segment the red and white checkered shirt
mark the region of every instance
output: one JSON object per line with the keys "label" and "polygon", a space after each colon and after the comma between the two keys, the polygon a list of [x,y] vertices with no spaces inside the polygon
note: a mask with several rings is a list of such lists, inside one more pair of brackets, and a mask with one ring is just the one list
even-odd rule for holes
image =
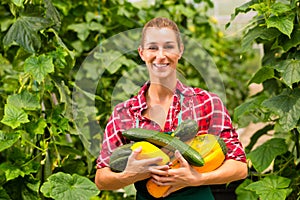
{"label": "red and white checkered shirt", "polygon": [[[195,119],[198,123],[199,129],[197,134],[204,134],[208,133],[218,135],[223,138],[228,149],[226,159],[232,159],[244,162],[246,162],[246,158],[244,150],[236,132],[232,125],[231,119],[227,110],[221,100],[217,95],[201,89],[188,87],[177,81],[176,89],[174,90],[173,101],[169,109],[164,129],[162,130],[165,132],[171,132],[175,130],[178,125],[178,118],[180,114],[182,121],[189,119]],[[116,106],[106,126],[103,138],[100,154],[97,160],[97,168],[100,168],[109,166],[109,159],[112,152],[119,146],[131,142],[122,136],[123,131],[137,126],[136,122],[139,122],[138,126],[141,128],[162,131],[158,124],[141,115],[143,110],[147,109],[145,94],[149,87],[150,82],[147,82],[141,89],[137,95],[130,99]]]}

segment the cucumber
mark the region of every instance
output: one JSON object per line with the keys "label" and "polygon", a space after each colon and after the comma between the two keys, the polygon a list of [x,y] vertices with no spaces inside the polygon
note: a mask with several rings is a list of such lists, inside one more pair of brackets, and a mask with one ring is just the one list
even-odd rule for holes
{"label": "cucumber", "polygon": [[147,141],[151,143],[160,147],[164,147],[172,151],[178,150],[182,155],[191,165],[198,166],[202,166],[204,165],[204,161],[201,155],[187,144],[177,138],[161,132],[146,129],[140,128],[132,128],[128,130],[127,130],[122,133],[124,137],[125,137],[130,140],[137,141]]}
{"label": "cucumber", "polygon": [[182,121],[182,123],[178,126],[174,132],[174,136],[179,138],[181,141],[185,142],[190,140],[195,137],[198,131],[198,125],[196,121],[191,119],[187,119],[187,120]]}
{"label": "cucumber", "polygon": [[116,172],[120,172],[124,171],[125,168],[127,164],[128,158],[131,153],[132,152],[131,147],[133,144],[129,143],[131,144],[126,144],[119,147],[115,149],[112,153],[110,157],[110,160],[109,165],[112,171]]}
{"label": "cucumber", "polygon": [[225,141],[220,137],[219,136],[218,141],[223,153],[225,154],[223,155],[226,155],[228,151]]}

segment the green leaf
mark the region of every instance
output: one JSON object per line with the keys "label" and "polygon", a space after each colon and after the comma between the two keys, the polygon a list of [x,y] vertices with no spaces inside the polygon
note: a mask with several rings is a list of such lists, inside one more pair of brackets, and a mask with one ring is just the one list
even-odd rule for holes
{"label": "green leaf", "polygon": [[39,196],[39,191],[40,181],[37,179],[32,178],[34,177],[25,177],[25,178],[20,181],[22,181],[22,185],[20,184],[22,196],[22,200],[41,200],[41,198]]}
{"label": "green leaf", "polygon": [[10,1],[18,7],[23,7],[23,4],[24,0],[12,0]]}
{"label": "green leaf", "polygon": [[129,185],[125,187],[124,188],[124,189],[126,196],[135,196],[136,194],[136,190],[134,186],[134,184],[130,184],[132,185]]}
{"label": "green leaf", "polygon": [[95,58],[100,60],[104,68],[110,72],[112,74],[113,74],[117,71],[124,65],[128,66],[133,65],[135,65],[135,62],[130,59],[127,59],[121,52],[117,51],[109,51],[107,52],[100,52],[102,53],[96,52],[94,55]]}
{"label": "green leaf", "polygon": [[6,162],[1,164],[0,165],[0,171],[4,171],[5,173],[6,181],[12,180],[20,176],[24,177],[25,175],[25,173],[21,170],[19,166],[16,166],[10,163]]}
{"label": "green leaf", "polygon": [[274,77],[274,69],[273,69],[270,67],[263,67],[258,70],[260,71],[257,71],[250,81],[249,84],[254,83],[259,83],[257,84],[264,82],[266,80]]}
{"label": "green leaf", "polygon": [[259,195],[260,199],[267,200],[281,200],[286,199],[292,190],[288,188],[291,180],[290,179],[278,176],[269,176],[259,181],[250,184],[245,188],[254,191]]}
{"label": "green leaf", "polygon": [[58,30],[60,28],[61,24],[60,14],[59,13],[53,5],[51,0],[46,0],[44,1],[45,5],[46,11],[45,13],[47,18],[51,19]]}
{"label": "green leaf", "polygon": [[250,99],[242,104],[235,108],[234,113],[234,121],[238,121],[242,116],[243,115],[248,114],[252,112],[258,108],[259,108],[261,104],[267,97],[264,95],[260,95]]}
{"label": "green leaf", "polygon": [[0,130],[0,152],[10,147],[15,143],[17,142],[20,137],[20,134],[17,132],[10,133],[6,133]]}
{"label": "green leaf", "polygon": [[9,96],[7,100],[7,104],[12,105],[18,108],[22,108],[28,110],[32,110],[39,109],[40,107],[40,105],[39,100],[37,96],[30,93],[26,90],[25,90],[20,93],[21,94],[16,94]]}
{"label": "green leaf", "polygon": [[40,83],[44,80],[45,76],[49,73],[54,72],[54,67],[51,56],[40,55],[39,57],[32,56],[26,59],[24,65],[25,72],[26,72],[30,73],[37,82]]}
{"label": "green leaf", "polygon": [[258,147],[254,150],[250,152],[247,156],[251,161],[254,167],[257,171],[262,172],[267,168],[269,167],[271,163],[275,158],[276,156],[284,154],[288,149],[284,139],[278,138],[272,138]]}
{"label": "green leaf", "polygon": [[90,31],[89,29],[89,25],[86,23],[81,23],[77,24],[72,24],[67,27],[68,30],[72,30],[77,33],[78,38],[82,41],[85,41],[89,35]]}
{"label": "green leaf", "polygon": [[282,73],[282,77],[285,83],[291,88],[293,83],[296,83],[300,81],[300,60],[292,59],[288,59],[290,60],[285,60],[274,67],[277,70]]}
{"label": "green leaf", "polygon": [[280,32],[275,28],[267,28],[264,26],[256,26],[248,31],[245,35],[242,41],[242,50],[245,51],[246,51],[251,48],[251,46],[256,39],[260,38],[260,39],[269,41],[273,39],[278,37],[280,34]]}
{"label": "green leaf", "polygon": [[0,189],[0,200],[11,200],[11,199],[4,188],[1,186]]}
{"label": "green leaf", "polygon": [[18,127],[23,123],[25,123],[29,122],[27,113],[25,111],[14,106],[9,104],[7,104],[6,106],[5,104],[4,115],[4,116],[1,122],[13,128],[14,129]]}
{"label": "green leaf", "polygon": [[68,54],[68,52],[67,51],[62,48],[64,47],[59,47],[55,50],[57,51],[52,51],[47,54],[52,57],[54,65],[58,68],[63,68],[61,69],[65,68],[68,64],[65,58]]}
{"label": "green leaf", "polygon": [[274,125],[268,124],[270,125],[267,125],[259,130],[258,130],[251,136],[249,144],[246,146],[245,150],[246,154],[247,152],[248,154],[257,143],[257,141],[264,135],[269,133],[267,132],[274,130]]}
{"label": "green leaf", "polygon": [[40,118],[36,121],[31,121],[31,122],[26,124],[26,129],[28,133],[29,131],[29,133],[34,135],[38,134],[42,134],[41,135],[45,133],[45,128],[47,127],[47,123],[46,123],[45,119]]}
{"label": "green leaf", "polygon": [[72,175],[61,172],[52,175],[46,180],[48,181],[44,183],[41,188],[41,192],[47,197],[57,199],[72,200],[76,199],[85,200],[89,200],[90,198],[99,194],[99,191],[93,182],[88,179],[88,178],[74,174]]}
{"label": "green leaf", "polygon": [[258,199],[258,195],[254,192],[246,189],[246,188],[249,184],[253,183],[252,180],[248,179],[246,179],[243,183],[238,186],[235,192],[237,195],[237,200],[256,200]]}
{"label": "green leaf", "polygon": [[267,27],[269,28],[273,27],[278,29],[281,32],[286,35],[290,38],[290,36],[293,30],[294,26],[294,17],[295,17],[292,13],[291,15],[283,16],[272,16],[266,20]]}
{"label": "green leaf", "polygon": [[291,90],[285,89],[282,93],[278,95],[268,99],[263,102],[262,105],[263,106],[269,109],[275,113],[279,115],[279,123],[282,127],[284,129],[288,131],[292,129],[296,126],[298,121],[300,117],[300,89]]}
{"label": "green leaf", "polygon": [[12,45],[16,43],[21,46],[27,51],[31,53],[33,53],[38,49],[41,47],[41,41],[40,36],[39,36],[37,31],[38,31],[47,27],[51,25],[50,21],[44,18],[38,17],[32,17],[20,16],[15,22],[8,31],[3,39],[3,42],[4,46],[8,46]]}
{"label": "green leaf", "polygon": [[251,5],[250,8],[254,9],[257,13],[258,11],[258,15],[262,15],[268,12],[269,12],[270,9],[268,5],[264,2],[260,3],[259,3]]}
{"label": "green leaf", "polygon": [[258,0],[252,0],[248,2],[236,8],[235,7],[235,11],[231,16],[230,22],[226,24],[225,28],[228,28],[230,25],[231,21],[233,21],[238,14],[242,13],[246,13],[252,9],[250,7],[254,4],[258,3]]}
{"label": "green leaf", "polygon": [[285,14],[293,9],[290,6],[290,5],[282,3],[283,2],[275,2],[275,3],[271,5],[270,10],[270,11],[273,15],[277,16],[281,14]]}
{"label": "green leaf", "polygon": [[290,38],[289,38],[285,35],[281,35],[278,39],[278,45],[280,45],[283,49],[286,52],[290,50],[291,48],[296,47],[299,45],[300,45],[300,30],[299,26],[296,26],[293,31]]}

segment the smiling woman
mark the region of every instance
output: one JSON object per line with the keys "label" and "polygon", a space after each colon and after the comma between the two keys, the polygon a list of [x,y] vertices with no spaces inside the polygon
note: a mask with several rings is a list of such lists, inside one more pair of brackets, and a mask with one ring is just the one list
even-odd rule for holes
{"label": "smiling woman", "polygon": [[[137,190],[136,199],[156,199],[147,192],[146,184],[149,179],[160,186],[171,186],[165,194],[166,199],[214,199],[209,186],[215,184],[222,184],[245,178],[247,174],[247,168],[244,150],[231,123],[230,117],[220,98],[216,95],[200,88],[193,88],[185,85],[177,79],[177,69],[178,61],[182,56],[184,48],[177,25],[169,19],[157,17],[149,21],[143,28],[141,43],[138,49],[139,55],[146,65],[149,73],[149,81],[144,84],[137,95],[116,106],[105,129],[102,147],[97,163],[97,170],[95,182],[100,190],[115,190],[134,183]],[[198,130],[196,135],[211,134],[222,137],[228,150],[224,163],[217,169],[211,172],[199,173],[191,167],[190,163],[177,151],[173,152],[175,156],[172,161],[177,158],[180,168],[172,169],[168,164],[158,165],[162,160],[161,156],[139,160],[138,158],[142,151],[142,148],[135,148],[129,157],[124,171],[117,173],[112,171],[109,167],[109,162],[112,152],[120,146],[132,142],[121,134],[125,131],[135,127],[169,133],[173,133],[183,120],[193,119],[197,122]]]}
{"label": "smiling woman", "polygon": [[[168,28],[147,28],[142,45],[138,48],[140,56],[147,66],[150,73],[150,78],[153,78],[155,82],[161,82],[167,78],[176,79],[176,68],[178,61],[181,57],[183,50],[183,44],[177,45],[176,35],[174,31]],[[157,74],[151,74],[155,72]]]}

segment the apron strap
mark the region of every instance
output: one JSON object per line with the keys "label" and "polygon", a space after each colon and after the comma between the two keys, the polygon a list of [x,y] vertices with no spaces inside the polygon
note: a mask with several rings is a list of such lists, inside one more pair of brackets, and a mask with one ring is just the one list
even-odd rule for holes
{"label": "apron strap", "polygon": [[181,107],[180,112],[178,118],[178,125],[180,125],[182,121],[182,106],[184,98],[183,94],[181,92],[180,94],[180,103]]}
{"label": "apron strap", "polygon": [[139,120],[137,116],[136,117],[136,121],[135,125],[137,125],[134,127],[139,128]]}

